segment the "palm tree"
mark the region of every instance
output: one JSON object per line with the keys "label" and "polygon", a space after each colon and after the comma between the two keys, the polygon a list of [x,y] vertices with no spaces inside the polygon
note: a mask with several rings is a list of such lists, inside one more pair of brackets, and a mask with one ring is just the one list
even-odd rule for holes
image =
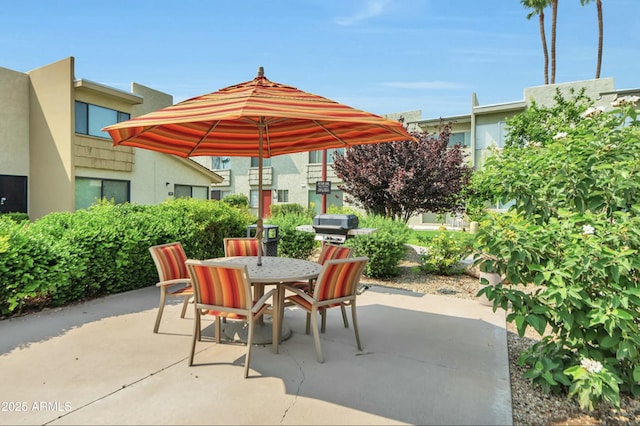
{"label": "palm tree", "polygon": [[544,58],[544,83],[545,85],[549,84],[549,76],[548,72],[549,64],[549,58],[546,39],[544,21],[544,8],[550,4],[550,0],[521,0],[522,5],[526,8],[533,9],[527,16],[527,19],[531,19],[533,16],[538,15],[539,19],[540,34],[542,43]]}
{"label": "palm tree", "polygon": [[550,83],[553,84],[555,83],[556,66],[556,26],[557,16],[558,0],[550,0],[552,11],[551,37],[551,76]]}
{"label": "palm tree", "polygon": [[[603,34],[603,25],[602,0],[596,0],[597,13],[598,17],[598,31],[599,29],[598,46],[597,63],[595,79],[601,78],[600,77],[601,66],[602,58]],[[591,0],[580,0],[582,6],[583,6],[591,2]]]}

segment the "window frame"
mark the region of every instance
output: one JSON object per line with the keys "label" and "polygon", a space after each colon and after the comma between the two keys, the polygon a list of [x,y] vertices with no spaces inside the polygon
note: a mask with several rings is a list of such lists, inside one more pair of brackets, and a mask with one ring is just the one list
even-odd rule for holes
{"label": "window frame", "polygon": [[[116,204],[123,204],[131,201],[131,181],[123,179],[115,179],[95,177],[80,176],[76,176],[75,181],[74,191],[75,197],[75,210],[85,209],[96,203],[96,199],[101,200],[105,198],[105,182],[117,182],[126,184],[126,195],[124,196],[125,200],[121,202],[116,202]],[[86,207],[82,206],[78,206],[78,180],[89,181],[100,181],[100,198],[94,198],[93,202]]]}
{"label": "window frame", "polygon": [[[116,122],[107,124],[103,123],[98,126],[102,127],[131,119],[130,113],[125,112],[86,102],[76,100],[74,107],[74,117],[75,121],[74,130],[76,134],[77,134],[105,139],[110,139],[109,133],[100,131],[97,134],[93,132],[91,122],[91,113],[92,107],[107,111],[113,111],[115,114]],[[83,124],[82,128],[79,128],[80,124]]]}

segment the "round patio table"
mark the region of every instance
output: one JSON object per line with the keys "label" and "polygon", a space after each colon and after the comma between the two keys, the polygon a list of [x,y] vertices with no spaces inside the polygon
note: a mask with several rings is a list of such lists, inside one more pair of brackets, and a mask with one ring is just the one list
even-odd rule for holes
{"label": "round patio table", "polygon": [[[211,261],[246,265],[249,278],[254,289],[255,300],[259,299],[264,293],[264,285],[276,285],[276,293],[272,315],[272,323],[265,322],[257,323],[254,332],[254,344],[262,344],[273,343],[274,353],[278,353],[278,345],[280,340],[285,340],[290,337],[291,331],[283,322],[284,302],[284,296],[285,290],[282,284],[316,279],[321,269],[321,265],[315,262],[300,259],[268,256],[262,256],[262,265],[257,264],[258,256],[236,256],[207,259]],[[245,323],[236,321],[222,324],[222,331],[225,337],[232,340],[247,342],[248,328]]]}

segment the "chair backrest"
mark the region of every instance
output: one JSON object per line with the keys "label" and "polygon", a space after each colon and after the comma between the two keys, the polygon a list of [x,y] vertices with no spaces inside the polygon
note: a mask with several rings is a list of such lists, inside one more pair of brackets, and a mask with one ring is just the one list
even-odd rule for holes
{"label": "chair backrest", "polygon": [[259,239],[255,238],[224,238],[224,248],[226,257],[235,256],[258,256],[259,244]]}
{"label": "chair backrest", "polygon": [[150,247],[149,250],[154,261],[160,281],[166,281],[176,279],[188,279],[189,275],[185,263],[187,259],[186,255],[180,242],[174,242],[170,243]]}
{"label": "chair backrest", "polygon": [[337,259],[341,259],[351,257],[353,250],[351,247],[333,244],[325,244],[321,252],[318,261],[322,265],[328,260]]}
{"label": "chair backrest", "polygon": [[366,257],[344,258],[343,259],[327,260],[322,267],[314,288],[314,298],[320,301],[335,299],[355,295],[359,282],[369,259]]}
{"label": "chair backrest", "polygon": [[220,307],[230,308],[240,310],[250,310],[252,306],[252,293],[246,265],[217,262],[192,260],[187,260],[186,264],[191,278],[195,296],[196,303]]}

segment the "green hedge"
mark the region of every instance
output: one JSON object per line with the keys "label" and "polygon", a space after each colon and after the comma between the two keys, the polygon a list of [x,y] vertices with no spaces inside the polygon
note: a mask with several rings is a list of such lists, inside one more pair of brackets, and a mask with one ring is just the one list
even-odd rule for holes
{"label": "green hedge", "polygon": [[316,234],[296,230],[296,227],[302,225],[312,225],[312,220],[307,214],[298,212],[292,212],[293,210],[285,210],[289,213],[281,213],[272,216],[268,223],[279,226],[278,256],[305,259],[310,257],[314,249],[320,244],[314,239]]}
{"label": "green hedge", "polygon": [[353,238],[348,239],[345,244],[353,247],[355,256],[366,256],[370,258],[364,275],[377,278],[388,278],[398,275],[398,264],[404,257],[406,252],[406,248],[405,244],[409,239],[411,231],[404,222],[398,221],[380,216],[367,216],[365,217],[359,217],[359,227],[366,228],[374,228],[378,230],[375,233],[357,236]]}
{"label": "green hedge", "polygon": [[[246,236],[246,227],[256,221],[247,210],[223,202],[186,199],[178,199],[155,205],[147,205],[99,203],[84,211],[52,213],[32,223],[27,222],[19,223],[8,216],[0,216],[0,316],[16,315],[24,311],[59,305],[152,285],[157,281],[157,274],[148,250],[149,246],[180,240],[189,258],[202,259],[224,256],[223,238],[231,236]],[[404,223],[373,216],[360,218],[360,226],[378,228],[376,233],[350,239],[347,243],[355,248],[356,255],[368,256],[370,260],[365,275],[373,277],[390,277],[397,274],[397,267],[405,252],[404,243],[408,240],[409,230]],[[279,227],[279,256],[302,258],[308,258],[318,245],[313,234],[295,230],[295,226],[312,223],[311,218],[304,210],[286,207],[269,222]]]}
{"label": "green hedge", "polygon": [[248,225],[256,221],[248,212],[217,201],[178,199],[151,206],[145,205],[99,203],[86,210],[81,210],[74,213],[52,213],[31,224],[19,224],[12,220],[0,217],[0,315],[18,314],[24,309],[37,309],[153,285],[157,280],[157,274],[148,250],[149,246],[174,241],[181,241],[189,258],[202,259],[223,256],[223,237],[244,236]]}

